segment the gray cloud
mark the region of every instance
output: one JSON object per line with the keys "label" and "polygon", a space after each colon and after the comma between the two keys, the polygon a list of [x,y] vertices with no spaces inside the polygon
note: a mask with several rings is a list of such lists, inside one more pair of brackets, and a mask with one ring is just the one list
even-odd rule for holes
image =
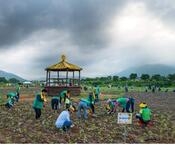
{"label": "gray cloud", "polygon": [[169,24],[171,27],[175,29],[174,23],[175,21],[174,16],[175,18],[175,1],[173,0],[147,0],[148,1],[145,1],[146,6],[147,4],[147,9],[148,7],[150,11],[158,17],[162,19],[165,23]]}
{"label": "gray cloud", "polygon": [[97,48],[102,48],[107,42],[107,38],[103,30],[106,26],[108,21],[111,17],[113,15],[117,12],[117,9],[120,9],[123,2],[121,1],[111,0],[107,1],[103,0],[87,0],[89,1],[81,0],[72,1],[66,0],[36,0],[38,1],[32,0],[9,0],[5,1],[0,1],[0,49],[5,47],[19,42],[29,36],[34,32],[41,29],[50,29],[54,28],[59,30],[60,29],[68,32],[71,36],[72,43],[79,46],[84,50]]}
{"label": "gray cloud", "polygon": [[[175,4],[174,0],[142,0],[144,1],[136,0],[132,1],[128,0],[57,0],[0,0],[0,59],[4,61],[0,69],[8,68],[8,71],[16,73],[25,77],[36,78],[41,75],[45,76],[44,71],[45,68],[50,65],[58,62],[61,54],[66,54],[68,61],[83,67],[85,74],[94,76],[99,74],[103,75],[113,73],[128,67],[153,62],[170,63],[174,63],[172,53],[174,46],[174,39],[175,33],[174,28],[174,18]],[[10,58],[6,61],[4,56],[9,54]],[[14,70],[17,68],[23,68],[19,70]],[[160,52],[156,51],[160,48]],[[25,68],[26,64],[29,68]]]}

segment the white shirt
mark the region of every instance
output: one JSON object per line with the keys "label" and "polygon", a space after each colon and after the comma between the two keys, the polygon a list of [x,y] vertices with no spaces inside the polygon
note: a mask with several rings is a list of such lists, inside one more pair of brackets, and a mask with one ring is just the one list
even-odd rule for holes
{"label": "white shirt", "polygon": [[70,116],[69,111],[65,110],[66,111],[62,111],[60,115],[58,117],[55,123],[56,127],[58,128],[62,128],[63,125],[65,121],[70,121]]}

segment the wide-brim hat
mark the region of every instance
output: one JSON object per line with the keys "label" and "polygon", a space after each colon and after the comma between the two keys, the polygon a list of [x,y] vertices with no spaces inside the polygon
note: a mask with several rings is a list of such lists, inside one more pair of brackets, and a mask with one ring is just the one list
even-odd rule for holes
{"label": "wide-brim hat", "polygon": [[144,108],[148,106],[147,105],[146,103],[140,103],[139,106],[140,108]]}

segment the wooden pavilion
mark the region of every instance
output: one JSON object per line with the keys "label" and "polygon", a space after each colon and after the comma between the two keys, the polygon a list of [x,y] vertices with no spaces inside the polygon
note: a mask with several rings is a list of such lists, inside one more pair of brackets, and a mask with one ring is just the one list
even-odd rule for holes
{"label": "wooden pavilion", "polygon": [[70,63],[66,61],[66,56],[64,55],[61,56],[61,61],[58,63],[50,66],[45,69],[46,71],[46,85],[45,87],[48,91],[48,95],[51,96],[58,95],[61,91],[66,90],[70,90],[71,95],[79,95],[81,90],[80,81],[80,75],[82,68],[81,68],[78,66]]}

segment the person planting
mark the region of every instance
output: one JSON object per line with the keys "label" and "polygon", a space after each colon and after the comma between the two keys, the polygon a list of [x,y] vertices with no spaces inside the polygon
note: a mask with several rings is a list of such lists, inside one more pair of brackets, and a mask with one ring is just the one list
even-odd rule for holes
{"label": "person planting", "polygon": [[74,126],[70,118],[71,107],[70,109],[69,106],[66,106],[66,110],[62,111],[58,117],[55,123],[56,128],[59,128],[64,130],[62,131],[66,131],[70,129],[70,127],[73,127]]}
{"label": "person planting", "polygon": [[108,98],[107,103],[105,107],[107,111],[107,114],[111,114],[113,111],[115,106],[116,100],[113,100],[109,99]]}
{"label": "person planting", "polygon": [[70,97],[70,91],[68,89],[67,94],[65,100],[65,105],[68,109],[69,106],[71,109],[71,111],[76,112],[76,107],[74,106],[72,101]]}
{"label": "person planting", "polygon": [[14,101],[18,102],[18,97],[16,92],[9,92],[7,95],[7,100],[9,98],[13,98],[14,100]]}
{"label": "person planting", "polygon": [[140,110],[138,114],[136,114],[136,118],[139,119],[140,123],[144,125],[142,126],[147,126],[150,121],[151,121],[151,117],[152,115],[151,111],[148,107],[146,103],[142,102],[144,103],[141,103],[139,104]]}
{"label": "person planting", "polygon": [[5,107],[9,108],[9,109],[13,107],[14,105],[15,100],[14,97],[9,97],[8,96],[7,101],[5,105]]}
{"label": "person planting", "polygon": [[130,113],[130,108],[131,106],[131,111],[133,114],[134,110],[134,104],[135,100],[131,97],[121,97],[119,98],[118,98],[115,100],[108,99],[107,102],[107,103],[109,107],[108,106],[109,110],[108,113],[111,114],[111,113],[115,113],[118,106],[122,107],[122,109],[123,107],[122,112],[125,112],[126,109],[126,112]]}
{"label": "person planting", "polygon": [[59,102],[60,104],[59,97],[60,96],[53,96],[51,100],[51,104],[52,110],[57,110],[59,107]]}
{"label": "person planting", "polygon": [[81,118],[81,112],[83,109],[83,115],[86,120],[88,117],[88,115],[87,110],[90,109],[91,109],[92,113],[92,116],[96,117],[95,116],[95,111],[94,102],[94,98],[93,93],[89,93],[89,95],[85,100],[84,98],[80,99],[79,105],[78,106],[78,110],[77,114],[78,118]]}
{"label": "person planting", "polygon": [[62,98],[64,103],[65,102],[67,94],[67,90],[63,90],[59,95],[60,104],[62,104]]}

